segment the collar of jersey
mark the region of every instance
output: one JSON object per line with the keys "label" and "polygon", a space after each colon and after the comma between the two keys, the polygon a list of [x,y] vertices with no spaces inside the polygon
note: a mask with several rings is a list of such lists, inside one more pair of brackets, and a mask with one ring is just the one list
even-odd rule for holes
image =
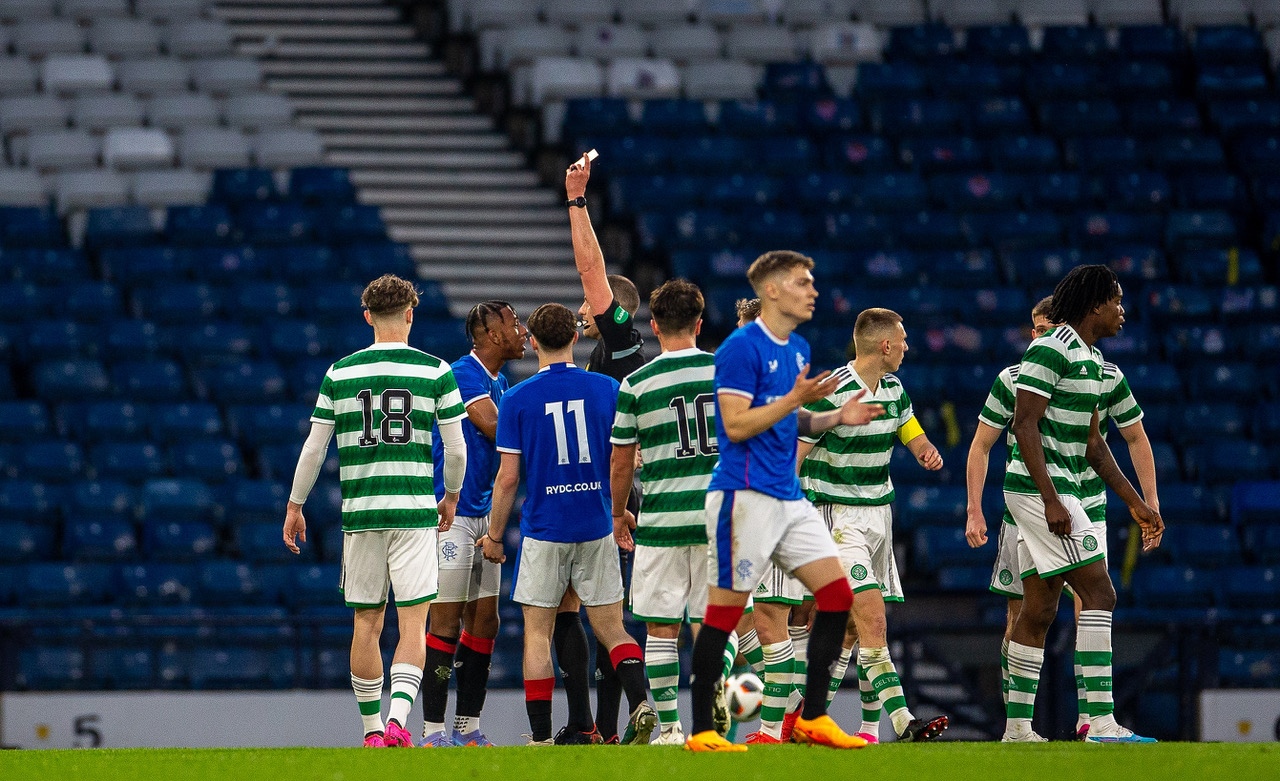
{"label": "collar of jersey", "polygon": [[409,347],[408,343],[400,342],[376,342],[366,349],[404,349]]}
{"label": "collar of jersey", "polygon": [[468,354],[482,369],[490,379],[495,381],[499,378],[499,374],[491,373],[489,371],[480,358],[475,354],[474,349]]}
{"label": "collar of jersey", "polygon": [[769,328],[765,323],[762,318],[759,317],[753,322],[758,325],[765,335],[776,344],[783,346],[789,344],[789,339],[781,339],[775,334]]}
{"label": "collar of jersey", "polygon": [[572,367],[575,367],[575,364],[571,362],[560,362],[551,364],[538,370],[538,373],[542,373],[551,370],[567,370]]}
{"label": "collar of jersey", "polygon": [[671,358],[682,357],[690,355],[697,354],[702,352],[700,348],[696,347],[685,348],[680,350],[672,351],[660,354],[659,358]]}
{"label": "collar of jersey", "polygon": [[853,361],[849,361],[846,365],[851,376],[851,380],[856,383],[859,388],[867,391],[867,399],[874,399],[877,395],[880,389],[883,389],[883,377],[878,384],[879,388],[875,390],[870,389],[855,368]]}

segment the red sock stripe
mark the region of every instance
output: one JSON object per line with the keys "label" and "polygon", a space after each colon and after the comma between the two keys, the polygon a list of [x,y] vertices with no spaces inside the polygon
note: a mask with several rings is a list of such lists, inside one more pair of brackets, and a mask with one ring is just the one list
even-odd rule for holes
{"label": "red sock stripe", "polygon": [[716,605],[708,604],[703,621],[704,626],[710,626],[729,633],[734,631],[744,611],[744,606]]}
{"label": "red sock stripe", "polygon": [[524,684],[525,688],[526,701],[551,701],[555,682],[554,678],[525,680]]}
{"label": "red sock stripe", "polygon": [[442,638],[428,632],[426,639],[426,645],[431,648],[449,654],[456,653],[457,641],[450,641],[446,638]]}
{"label": "red sock stripe", "polygon": [[848,612],[853,604],[854,596],[845,578],[840,578],[818,589],[814,594],[817,610],[827,612]]}
{"label": "red sock stripe", "polygon": [[619,645],[610,651],[610,658],[612,663],[615,668],[624,660],[631,659],[643,660],[642,650],[638,644],[633,642]]}
{"label": "red sock stripe", "polygon": [[461,645],[483,654],[492,654],[495,646],[495,640],[491,639],[477,638],[463,630],[460,640]]}

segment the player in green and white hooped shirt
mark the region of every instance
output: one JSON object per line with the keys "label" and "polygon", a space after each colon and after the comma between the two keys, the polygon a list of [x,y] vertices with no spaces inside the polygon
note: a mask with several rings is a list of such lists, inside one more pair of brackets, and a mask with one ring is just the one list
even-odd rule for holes
{"label": "player in green and white hooped shirt", "polygon": [[797,451],[803,490],[824,515],[840,553],[842,567],[856,596],[848,624],[842,652],[831,681],[835,688],[842,679],[855,644],[859,644],[857,667],[863,706],[863,720],[858,736],[877,743],[881,708],[888,713],[900,741],[934,740],[946,727],[949,719],[941,715],[927,721],[915,718],[909,709],[887,643],[885,601],[904,601],[893,549],[891,504],[895,495],[888,468],[896,439],[901,441],[924,468],[936,472],[944,462],[915,418],[911,401],[894,372],[899,369],[909,347],[901,315],[889,309],[873,308],[859,313],[852,333],[856,359],[834,371],[838,384],[833,394],[806,407],[816,413],[839,408],[856,394],[885,407],[882,416],[863,426],[838,426],[820,435],[801,436]]}
{"label": "player in green and white hooped shirt", "polygon": [[[386,274],[370,283],[362,293],[365,320],[374,328],[374,344],[333,364],[325,375],[311,421],[312,427],[299,459],[283,530],[284,544],[298,554],[298,539],[306,543],[306,528],[302,508],[322,466],[330,437],[336,432],[342,496],[343,556],[340,588],[355,617],[351,656],[352,683],[363,721],[366,746],[413,746],[404,724],[420,686],[425,658],[425,628],[430,600],[436,596],[438,579],[437,526],[446,529],[451,525],[466,469],[466,449],[461,424],[465,411],[449,364],[407,345],[418,296],[411,282]],[[385,728],[381,718],[383,671],[379,643],[389,587],[395,591],[400,634],[391,669],[391,706]],[[433,481],[432,423],[438,423],[444,447],[443,477],[446,493],[437,507]]]}
{"label": "player in green and white hooped shirt", "polygon": [[1012,742],[1037,741],[1031,725],[1045,639],[1065,580],[1082,600],[1077,642],[1089,691],[1090,727],[1086,742],[1149,742],[1117,724],[1113,715],[1111,633],[1115,594],[1091,523],[1082,503],[1085,472],[1090,466],[1124,502],[1141,528],[1145,548],[1156,546],[1164,527],[1158,512],[1145,503],[1119,469],[1099,431],[1097,410],[1102,386],[1102,355],[1094,346],[1099,339],[1117,334],[1124,322],[1121,287],[1114,273],[1106,266],[1090,265],[1073,268],[1055,289],[1048,319],[1061,324],[1031,343],[1019,367],[1012,431],[1016,440],[1004,482],[1005,501],[1019,530],[1020,547],[1036,570],[1023,578],[1024,600],[1009,646],[1010,687],[1004,740]]}
{"label": "player in green and white hooped shirt", "polygon": [[[676,710],[679,675],[678,640],[683,621],[687,618],[696,637],[707,602],[707,539],[704,515],[705,493],[719,456],[714,423],[714,356],[695,347],[704,303],[697,285],[675,278],[656,289],[650,297],[651,325],[661,345],[662,354],[622,380],[612,434],[611,480],[615,539],[623,550],[634,551],[631,597],[632,613],[647,624],[645,663],[662,730],[653,744],[682,746],[686,739]],[[637,448],[643,464],[640,475],[643,498],[639,520],[626,510],[637,466]],[[736,637],[732,636],[726,650],[726,668],[730,668],[736,655]]]}
{"label": "player in green and white hooped shirt", "polygon": [[[1014,381],[1020,365],[1014,364],[999,373],[985,402],[968,456],[966,478],[968,493],[966,536],[970,547],[980,547],[987,542],[987,524],[981,507],[990,451],[1012,418],[1015,396]],[[1144,499],[1158,511],[1154,457],[1142,423],[1142,412],[1131,392],[1122,372],[1113,364],[1104,362],[1102,395],[1099,407],[1100,433],[1106,438],[1108,420],[1114,420],[1128,446]],[[989,590],[1007,597],[1007,623],[1001,651],[1002,680],[1006,705],[1008,684],[1008,642],[1022,604],[1022,586],[1019,574],[1025,569],[1018,565],[1017,530],[1007,510],[1003,517],[997,544],[997,559]],[[1105,485],[1090,487],[1089,476],[1097,477],[1090,469],[1086,474],[1085,488],[1089,495],[1083,503],[1094,524],[1105,523]],[[1082,739],[1088,730],[1088,699],[1082,669],[1077,651],[1076,672],[1078,710],[1077,735]],[[1032,336],[1037,339],[1053,327],[1047,316],[1053,298],[1045,296],[1032,310]],[[1072,593],[1077,623],[1081,607],[1079,597]],[[1009,434],[1010,456],[1013,442]]]}

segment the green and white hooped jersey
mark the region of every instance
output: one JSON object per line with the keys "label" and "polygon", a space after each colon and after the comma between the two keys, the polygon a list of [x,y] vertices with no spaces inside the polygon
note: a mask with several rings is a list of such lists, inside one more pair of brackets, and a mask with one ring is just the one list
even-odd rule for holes
{"label": "green and white hooped jersey", "polygon": [[342,498],[342,527],[344,532],[436,527],[438,522],[433,480],[432,423],[447,423],[466,415],[449,363],[402,343],[376,343],[333,364],[324,377],[311,421],[335,424]]}
{"label": "green and white hooped jersey", "polygon": [[817,443],[801,466],[801,484],[810,500],[816,504],[875,506],[890,504],[895,495],[889,472],[890,459],[900,428],[914,418],[912,403],[898,378],[892,374],[885,375],[873,394],[850,364],[834,370],[838,385],[837,390],[825,398],[806,406],[812,413],[838,409],[860,390],[866,390],[865,403],[881,403],[886,411],[878,418],[863,426],[839,425],[815,437],[800,436],[803,441]]}
{"label": "green and white hooped jersey", "polygon": [[[1109,433],[1108,419],[1114,420],[1118,428],[1125,428],[1142,420],[1143,413],[1132,393],[1122,370],[1115,363],[1103,362],[1102,394],[1099,401],[1099,428],[1104,441]],[[1011,423],[1016,395],[1014,388],[1020,365],[1014,364],[1001,371],[995,381],[979,415],[979,421],[998,429],[1004,428]],[[1105,521],[1105,485],[1091,468],[1087,468],[1082,485],[1085,496],[1082,502],[1090,517],[1097,522]],[[1015,440],[1010,431],[1007,435],[1006,469],[1012,458]],[[1003,518],[1006,523],[1013,524],[1011,515],[1006,511]]]}
{"label": "green and white hooped jersey", "polygon": [[614,445],[638,444],[643,464],[639,474],[643,493],[640,516],[633,535],[636,545],[667,547],[707,544],[704,504],[712,472],[719,460],[715,423],[714,355],[694,348],[664,353],[624,378],[619,393],[611,440]]}
{"label": "green and white hooped jersey", "polygon": [[[1033,341],[1024,355],[1014,382],[1015,390],[1026,390],[1049,399],[1046,413],[1038,425],[1047,470],[1057,492],[1083,500],[1085,474],[1088,469],[1085,454],[1093,412],[1098,408],[1102,390],[1102,353],[1096,348],[1090,348],[1070,325],[1060,325]],[[1025,464],[1019,446],[1014,442],[1006,469],[1004,489],[1010,493],[1039,494]]]}

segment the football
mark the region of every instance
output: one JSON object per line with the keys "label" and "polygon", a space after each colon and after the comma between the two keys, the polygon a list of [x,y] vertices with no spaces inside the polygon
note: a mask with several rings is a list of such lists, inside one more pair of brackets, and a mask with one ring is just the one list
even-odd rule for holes
{"label": "football", "polygon": [[740,722],[749,722],[758,717],[763,704],[763,685],[759,677],[752,672],[748,671],[729,677],[726,681],[726,698],[730,715],[733,720]]}

